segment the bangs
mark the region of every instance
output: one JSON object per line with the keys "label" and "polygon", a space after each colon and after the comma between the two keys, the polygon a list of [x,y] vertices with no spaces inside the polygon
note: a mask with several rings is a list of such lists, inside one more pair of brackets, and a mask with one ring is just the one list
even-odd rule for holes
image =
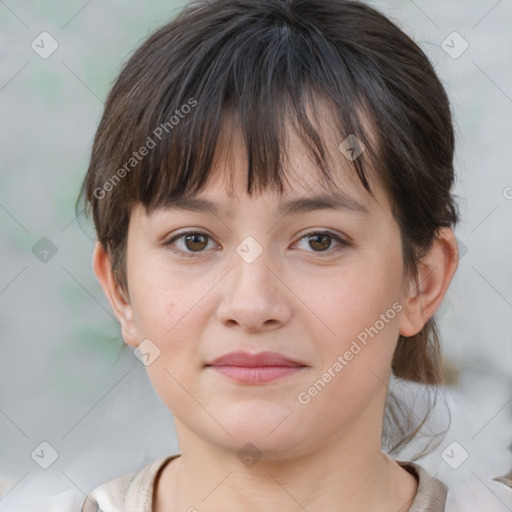
{"label": "bangs", "polygon": [[[185,67],[180,56],[161,48],[166,60],[157,70],[150,68],[138,83],[127,108],[135,111],[130,117],[140,121],[129,130],[129,144],[120,144],[125,150],[118,167],[133,159],[132,155],[145,145],[153,146],[112,193],[121,195],[117,201],[126,206],[141,203],[148,213],[184,196],[194,196],[205,186],[212,169],[220,135],[228,116],[234,121],[232,125],[245,144],[247,159],[247,193],[269,189],[282,193],[287,179],[283,171],[284,163],[288,158],[286,140],[287,128],[292,126],[320,171],[321,180],[328,186],[334,186],[334,173],[323,138],[315,126],[327,124],[329,130],[336,130],[339,145],[350,135],[355,135],[367,150],[356,159],[347,159],[367,191],[371,192],[365,171],[372,156],[371,136],[362,128],[369,123],[361,118],[364,103],[349,70],[350,66],[322,36],[304,26],[297,32],[276,24],[263,28],[256,25],[252,30],[237,33],[234,27],[208,38],[207,43],[201,45],[197,38],[182,44],[184,54],[193,56]],[[319,101],[328,107],[329,119],[319,111]],[[150,85],[155,83],[161,84],[156,92]],[[143,55],[136,60],[144,63]]]}

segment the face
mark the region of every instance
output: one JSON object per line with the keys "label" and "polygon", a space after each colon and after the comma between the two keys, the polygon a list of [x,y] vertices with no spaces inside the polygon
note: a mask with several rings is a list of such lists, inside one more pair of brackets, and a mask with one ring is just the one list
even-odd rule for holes
{"label": "face", "polygon": [[[230,159],[222,151],[207,186],[197,197],[216,204],[217,213],[169,208],[146,215],[144,209],[136,206],[131,215],[127,243],[127,275],[129,291],[129,318],[123,324],[124,339],[135,348],[143,339],[151,354],[147,371],[156,390],[175,417],[177,432],[185,430],[212,444],[237,450],[249,441],[267,453],[302,453],[336,441],[354,431],[380,440],[381,423],[392,356],[401,328],[404,272],[399,227],[393,217],[387,196],[377,183],[371,183],[376,197],[372,198],[356,180],[343,155],[337,151],[338,141],[325,135],[337,166],[336,188],[323,186],[311,160],[297,138],[290,138],[289,164],[285,170],[292,181],[282,196],[268,191],[249,197],[246,193],[246,162],[240,141],[235,140]],[[302,364],[266,382],[242,382],[209,365],[215,358],[238,350],[253,353],[273,351]],[[334,192],[345,199],[333,207],[284,208],[291,202]]]}

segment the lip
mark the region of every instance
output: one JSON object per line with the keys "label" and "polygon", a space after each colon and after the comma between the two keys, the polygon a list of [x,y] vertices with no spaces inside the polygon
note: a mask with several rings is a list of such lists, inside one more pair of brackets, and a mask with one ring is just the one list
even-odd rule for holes
{"label": "lip", "polygon": [[262,352],[254,354],[239,351],[224,355],[214,360],[206,366],[238,382],[249,384],[262,384],[286,377],[297,373],[307,367],[307,365],[275,352]]}
{"label": "lip", "polygon": [[205,366],[234,366],[250,368],[261,367],[303,367],[308,366],[299,361],[294,360],[279,353],[267,351],[256,353],[252,353],[241,351],[237,351],[226,354],[215,359],[210,363]]}

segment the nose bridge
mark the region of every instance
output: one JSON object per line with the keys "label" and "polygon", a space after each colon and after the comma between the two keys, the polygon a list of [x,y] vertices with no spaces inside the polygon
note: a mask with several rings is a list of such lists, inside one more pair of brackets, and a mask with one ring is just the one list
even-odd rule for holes
{"label": "nose bridge", "polygon": [[273,326],[286,322],[290,315],[290,305],[274,269],[275,263],[269,248],[263,246],[253,236],[247,236],[236,248],[233,257],[233,269],[230,273],[230,279],[219,312],[222,322],[235,322],[246,329],[251,330],[257,330],[269,326]]}
{"label": "nose bridge", "polygon": [[239,289],[243,294],[254,295],[265,298],[266,294],[276,290],[275,279],[275,274],[272,270],[272,261],[271,252],[268,246],[264,247],[256,238],[252,236],[247,236],[242,241],[235,249],[234,266],[233,285]]}

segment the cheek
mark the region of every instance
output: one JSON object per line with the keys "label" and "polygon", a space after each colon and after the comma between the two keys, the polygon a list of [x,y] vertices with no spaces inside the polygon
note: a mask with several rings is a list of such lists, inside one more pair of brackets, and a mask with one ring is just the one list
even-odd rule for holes
{"label": "cheek", "polygon": [[[326,335],[331,338],[347,341],[355,337],[366,328],[372,326],[385,314],[386,328],[396,323],[396,306],[394,310],[392,305],[400,299],[399,287],[400,279],[400,266],[389,260],[377,262],[363,261],[362,258],[359,264],[340,267],[334,272],[320,272],[311,277],[302,272],[300,280],[295,283],[298,297],[303,297],[304,310],[311,319],[323,327],[322,336]],[[379,331],[382,323],[378,323]]]}
{"label": "cheek", "polygon": [[[172,275],[153,265],[148,264],[132,274],[134,324],[140,339],[149,338],[158,348],[158,357],[146,369],[154,388],[166,405],[172,409],[180,407],[181,402],[189,403],[190,398],[184,390],[183,384],[192,392],[190,378],[199,368],[201,362],[198,356],[198,342],[204,324],[200,321],[201,311],[201,297],[205,295],[208,288],[206,284],[198,282],[191,285],[190,279]],[[198,364],[197,369],[192,366]]]}
{"label": "cheek", "polygon": [[208,290],[208,283],[203,279],[194,280],[185,272],[179,273],[170,271],[169,264],[159,259],[152,260],[147,258],[144,265],[133,269],[130,286],[133,291],[133,304],[134,320],[139,331],[149,337],[149,333],[166,346],[176,338],[176,331],[189,322],[195,311],[195,307]]}
{"label": "cheek", "polygon": [[326,367],[324,373],[315,377],[298,395],[298,410],[305,419],[322,418],[322,428],[329,432],[332,428],[336,429],[345,424],[350,424],[357,418],[362,418],[367,415],[363,411],[368,412],[373,419],[381,415],[375,412],[384,402],[387,389],[386,382],[367,361],[369,352],[362,352],[345,365],[342,370],[337,371],[333,368]]}
{"label": "cheek", "polygon": [[[328,407],[329,399],[347,409],[343,412],[338,409],[331,412],[335,416],[344,415],[361,409],[380,390],[385,390],[394,350],[398,337],[398,320],[401,309],[399,287],[401,280],[401,263],[393,257],[387,258],[361,258],[358,263],[337,270],[336,274],[315,281],[318,286],[305,288],[300,292],[308,297],[307,305],[320,317],[308,314],[309,331],[320,355],[319,370],[311,381],[313,394],[324,385],[326,390],[320,392],[315,407]],[[316,333],[310,323],[314,322],[323,328]],[[313,383],[318,379],[318,387]]]}
{"label": "cheek", "polygon": [[319,294],[313,297],[316,302],[321,318],[329,326],[328,335],[317,335],[315,342],[321,360],[318,369],[301,390],[303,400],[299,402],[307,413],[313,415],[322,415],[327,425],[346,421],[361,414],[367,407],[369,403],[378,404],[384,401],[387,388],[386,384],[391,370],[392,357],[398,336],[398,316],[401,309],[400,303],[396,299],[396,290],[387,285],[387,279],[383,279],[379,282],[372,276],[361,274],[359,280],[356,275],[344,280],[345,287],[331,285],[324,297]]}

